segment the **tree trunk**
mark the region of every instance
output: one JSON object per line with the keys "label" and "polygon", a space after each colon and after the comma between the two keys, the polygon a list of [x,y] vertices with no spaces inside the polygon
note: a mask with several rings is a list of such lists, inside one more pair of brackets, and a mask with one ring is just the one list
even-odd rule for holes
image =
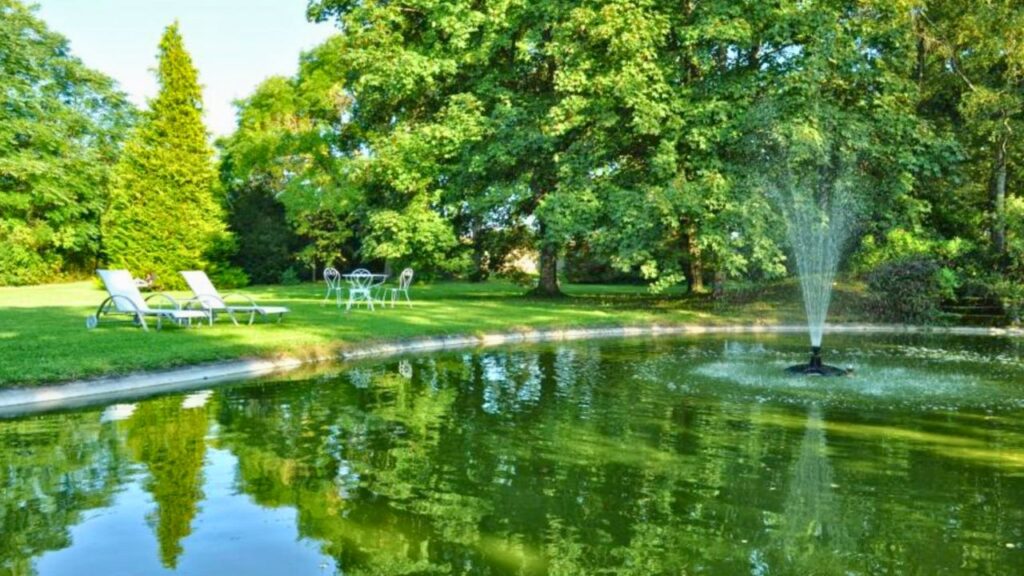
{"label": "tree trunk", "polygon": [[913,13],[912,18],[914,30],[917,37],[916,52],[916,63],[915,78],[919,85],[923,85],[925,74],[927,59],[927,47],[924,26],[922,25],[920,15]]}
{"label": "tree trunk", "polygon": [[[563,295],[559,288],[557,274],[558,244],[551,241],[547,236],[547,228],[541,220],[538,229],[538,238],[540,245],[538,268],[539,272],[539,279],[537,287],[532,291],[532,295],[543,297],[559,297]],[[548,191],[556,189],[557,183],[557,177],[549,166],[546,169],[535,171],[530,180],[530,187],[533,199],[533,206],[528,212],[533,213],[540,204]]]}
{"label": "tree trunk", "polygon": [[474,226],[473,235],[473,251],[472,255],[473,269],[470,275],[471,282],[481,282],[487,280],[489,273],[489,266],[488,257],[481,238],[483,232],[481,228]]}
{"label": "tree trunk", "polygon": [[539,271],[539,279],[537,287],[533,290],[533,295],[545,297],[558,297],[563,295],[558,285],[557,270],[557,265],[558,251],[556,246],[552,244],[546,243],[541,246],[538,265]]}
{"label": "tree trunk", "polygon": [[707,292],[704,283],[704,272],[701,257],[700,248],[696,241],[696,227],[689,223],[686,227],[686,232],[683,237],[683,247],[687,260],[687,274],[688,292],[692,294],[698,294]]}
{"label": "tree trunk", "polygon": [[726,276],[723,270],[717,268],[714,273],[713,290],[713,298],[718,300],[724,297],[725,293],[725,288]]}
{"label": "tree trunk", "polygon": [[994,160],[989,188],[992,216],[990,235],[994,254],[1000,262],[1005,254],[1005,237],[1006,233],[1005,212],[1006,185],[1007,173],[1007,139],[1004,135],[997,144],[996,151],[996,156]]}
{"label": "tree trunk", "polygon": [[706,288],[703,277],[704,273],[703,266],[698,253],[698,256],[691,256],[688,265],[688,291],[692,294],[701,294],[706,293]]}

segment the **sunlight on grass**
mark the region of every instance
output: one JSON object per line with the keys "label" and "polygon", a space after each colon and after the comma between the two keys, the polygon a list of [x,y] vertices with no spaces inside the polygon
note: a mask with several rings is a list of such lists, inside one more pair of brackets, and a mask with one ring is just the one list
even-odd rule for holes
{"label": "sunlight on grass", "polygon": [[[254,286],[237,291],[267,305],[286,305],[292,310],[280,324],[258,320],[253,326],[235,326],[224,316],[213,326],[199,326],[187,329],[171,326],[144,333],[124,317],[103,318],[97,330],[86,330],[84,321],[107,296],[93,281],[0,289],[0,384],[23,385],[234,358],[291,355],[324,357],[363,343],[436,335],[471,335],[494,331],[674,324],[689,322],[720,324],[728,322],[763,323],[767,315],[747,304],[716,305],[707,297],[682,296],[678,291],[652,296],[644,286],[565,285],[568,297],[551,300],[524,297],[525,289],[507,282],[466,283],[452,282],[412,285],[413,307],[379,307],[372,312],[363,308],[346,312],[332,300],[325,303],[323,285]],[[788,299],[798,302],[798,292],[785,288]],[[172,296],[184,300],[191,294],[173,291]],[[791,302],[779,302],[786,308],[800,309]]]}

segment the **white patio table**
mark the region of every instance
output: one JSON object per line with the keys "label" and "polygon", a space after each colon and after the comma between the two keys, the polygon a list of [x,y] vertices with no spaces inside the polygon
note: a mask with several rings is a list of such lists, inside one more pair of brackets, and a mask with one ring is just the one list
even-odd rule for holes
{"label": "white patio table", "polygon": [[374,310],[373,301],[374,299],[373,292],[378,289],[386,282],[388,275],[381,273],[371,273],[364,269],[360,269],[353,272],[341,275],[350,283],[348,303],[345,310],[349,310],[353,304],[357,304],[361,300],[365,300],[370,310]]}

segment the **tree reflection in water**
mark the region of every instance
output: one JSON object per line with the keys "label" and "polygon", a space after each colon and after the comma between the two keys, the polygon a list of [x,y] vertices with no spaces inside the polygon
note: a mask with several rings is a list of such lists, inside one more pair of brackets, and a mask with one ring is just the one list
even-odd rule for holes
{"label": "tree reflection in water", "polygon": [[114,423],[102,423],[95,412],[64,414],[59,420],[48,418],[32,418],[16,421],[0,422],[0,487],[0,574],[28,574],[32,572],[31,559],[46,551],[64,548],[71,544],[69,529],[80,521],[84,511],[107,506],[129,472],[129,466],[121,448],[121,441]]}
{"label": "tree reflection in water", "polygon": [[2,498],[2,568],[21,573],[41,551],[70,545],[68,531],[86,509],[108,505],[136,462],[154,505],[150,518],[162,564],[173,569],[189,554],[189,535],[203,507],[206,442],[237,457],[233,488],[264,508],[294,508],[298,541],[314,541],[346,574],[513,573],[590,574],[594,573],[831,574],[890,572],[1000,573],[1020,562],[1018,542],[1024,542],[1024,422],[1019,409],[934,411],[894,406],[769,398],[699,375],[701,362],[722,362],[722,345],[667,342],[601,343],[448,354],[357,366],[356,370],[299,382],[250,384],[219,389],[205,406],[184,409],[180,395],[142,402],[123,422],[100,424],[96,413],[88,411],[0,423],[6,488]]}
{"label": "tree reflection in water", "polygon": [[125,423],[128,448],[134,461],[143,464],[149,476],[143,487],[152,495],[156,508],[148,519],[157,536],[161,563],[168,568],[176,568],[182,549],[181,540],[190,534],[192,521],[196,515],[202,498],[202,468],[206,449],[205,438],[208,426],[206,410],[200,407],[182,408],[182,397],[171,396],[142,403]]}

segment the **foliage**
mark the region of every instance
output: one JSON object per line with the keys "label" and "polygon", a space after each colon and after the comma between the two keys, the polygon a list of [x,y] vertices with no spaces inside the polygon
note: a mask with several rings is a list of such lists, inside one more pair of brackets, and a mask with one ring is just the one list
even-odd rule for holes
{"label": "foliage", "polygon": [[942,225],[961,228],[963,235],[987,246],[990,257],[998,268],[1006,262],[1006,208],[1008,192],[1020,187],[1021,175],[1018,158],[1023,150],[1019,139],[1012,136],[1024,129],[1024,42],[1019,31],[1024,24],[1024,5],[1014,0],[997,0],[981,3],[965,3],[954,0],[930,0],[912,13],[919,40],[916,75],[923,88],[922,113],[949,132],[961,151],[962,159],[958,180],[945,179],[943,189],[934,191],[938,220]]}
{"label": "foliage", "polygon": [[[420,2],[412,10],[392,3],[310,2],[310,14],[317,19],[335,18],[341,23],[345,84],[355,103],[350,118],[353,134],[365,150],[368,198],[399,211],[414,203],[453,219],[463,237],[478,238],[480,229],[530,226],[540,253],[542,289],[557,292],[552,260],[571,243],[583,243],[620,271],[638,271],[660,289],[686,276],[695,289],[703,285],[703,276],[780,275],[783,271],[778,222],[757,189],[744,184],[752,169],[739,150],[745,126],[764,98],[781,103],[783,122],[815,115],[823,102],[835,102],[844,120],[832,125],[855,128],[878,186],[871,187],[871,210],[892,219],[912,220],[921,208],[912,200],[913,185],[931,158],[935,137],[913,108],[917,88],[911,78],[916,40],[903,7],[874,2],[854,7],[839,1],[785,8],[754,2],[709,2],[683,7],[667,2],[611,2],[599,6],[546,3]],[[478,248],[474,262],[488,261]]]}
{"label": "foliage", "polygon": [[0,285],[47,282],[66,274],[78,274],[91,270],[100,251],[99,217],[107,202],[109,174],[118,154],[120,144],[134,111],[109,78],[84,66],[69,50],[67,39],[47,29],[31,10],[16,0],[0,0],[0,117]]}
{"label": "foliage", "polygon": [[1018,325],[1024,312],[1024,198],[1018,196],[1007,199],[1005,219],[1006,223],[1006,267],[1004,272],[995,276],[991,283],[992,287],[999,297],[1009,319]]}
{"label": "foliage", "polygon": [[956,281],[935,260],[925,257],[916,257],[886,263],[871,271],[867,277],[870,313],[878,320],[913,324],[929,324],[939,319],[941,301],[952,296]]}
{"label": "foliage", "polygon": [[[851,259],[856,274],[910,256],[932,254],[964,279],[1019,278],[1024,256],[1015,244],[1014,205],[1021,180],[1019,131],[1024,130],[1024,62],[1020,34],[1024,6],[1011,0],[971,3],[952,0],[785,3],[715,0],[697,3],[611,1],[602,3],[425,1],[408,3],[311,0],[309,18],[337,21],[341,33],[302,55],[295,76],[269,78],[239,104],[239,130],[221,142],[221,186],[237,232],[244,221],[274,223],[273,234],[292,243],[240,239],[246,268],[259,281],[275,281],[289,265],[315,276],[324,265],[415,265],[418,270],[483,278],[501,269],[508,255],[525,248],[538,251],[542,292],[558,293],[557,261],[583,245],[596,266],[646,280],[655,293],[684,281],[698,292],[709,281],[772,279],[787,273],[783,228],[757,180],[766,166],[750,159],[757,132],[787,137],[805,129],[827,135],[856,156],[864,185],[859,187],[862,242]],[[11,57],[2,60],[6,107],[0,107],[0,191],[4,209],[0,225],[0,282],[25,282],[93,267],[101,242],[95,219],[107,206],[107,169],[115,158],[129,109],[108,82],[68,56],[66,46],[14,0],[4,0],[3,34]],[[117,173],[104,249],[115,265],[127,265],[140,275],[159,263],[132,261],[129,253],[159,254],[166,243],[188,246],[189,265],[220,269],[230,244],[216,218],[216,201],[207,200],[209,149],[181,157],[196,177],[181,187],[176,175],[152,169],[190,128],[162,135],[155,118],[157,105],[176,110],[159,97],[130,142]],[[155,197],[164,203],[146,210],[165,215],[190,204],[210,208],[187,237],[155,241],[139,213]],[[237,202],[255,187],[261,187],[277,202]]]}
{"label": "foliage", "polygon": [[885,263],[906,259],[931,256],[945,262],[953,262],[960,258],[972,248],[965,240],[958,238],[942,241],[926,236],[920,231],[915,232],[901,228],[895,228],[886,232],[880,243],[873,234],[864,236],[852,267],[854,271],[865,273]]}
{"label": "foliage", "polygon": [[570,247],[564,258],[563,265],[563,272],[567,281],[573,283],[602,283],[625,282],[636,282],[640,280],[639,276],[614,268],[604,254],[595,254],[592,248],[584,243],[576,243]]}
{"label": "foliage", "polygon": [[104,250],[111,266],[127,269],[137,276],[154,274],[158,286],[175,287],[184,284],[177,271],[192,269],[204,269],[222,259],[228,236],[223,220],[223,211],[216,194],[216,170],[202,117],[202,97],[196,71],[184,46],[176,23],[167,28],[160,42],[157,74],[160,90],[129,139],[114,171],[110,204],[103,218]]}
{"label": "foliage", "polygon": [[1024,197],[1017,196],[1008,199],[1007,202],[1005,218],[1006,222],[1006,250],[1007,254],[1005,276],[1009,279],[1024,284]]}
{"label": "foliage", "polygon": [[[339,267],[357,261],[360,246],[355,235],[365,224],[365,206],[354,158],[359,155],[347,144],[352,138],[342,121],[352,102],[341,87],[343,72],[337,63],[338,41],[336,36],[303,56],[298,74],[292,78],[272,77],[260,84],[251,96],[236,103],[240,124],[233,135],[218,142],[222,154],[221,179],[229,198],[243,196],[247,188],[261,187],[282,206],[293,241],[283,246],[261,245],[267,253],[259,254],[260,244],[251,244],[253,259],[280,260],[282,248],[288,251],[288,258],[308,268],[313,279],[324,266]],[[247,211],[247,218],[256,218],[258,206],[248,207],[236,201],[228,208],[233,211]],[[275,204],[259,204],[269,212],[262,218],[278,219],[278,209]]]}
{"label": "foliage", "polygon": [[369,218],[368,235],[364,238],[362,252],[364,257],[408,265],[421,270],[437,269],[450,272],[463,272],[468,265],[465,255],[461,258],[451,258],[452,253],[457,243],[449,223],[431,210],[420,209],[410,206],[401,212],[382,210],[373,213]]}
{"label": "foliage", "polygon": [[296,285],[301,283],[298,273],[294,267],[289,267],[282,272],[280,280],[280,284],[288,286]]}
{"label": "foliage", "polygon": [[294,263],[294,255],[299,239],[286,219],[285,208],[264,181],[251,180],[240,184],[230,191],[227,200],[229,229],[238,242],[238,247],[231,259],[232,263],[245,271],[251,281],[260,284],[281,283],[284,274]]}

